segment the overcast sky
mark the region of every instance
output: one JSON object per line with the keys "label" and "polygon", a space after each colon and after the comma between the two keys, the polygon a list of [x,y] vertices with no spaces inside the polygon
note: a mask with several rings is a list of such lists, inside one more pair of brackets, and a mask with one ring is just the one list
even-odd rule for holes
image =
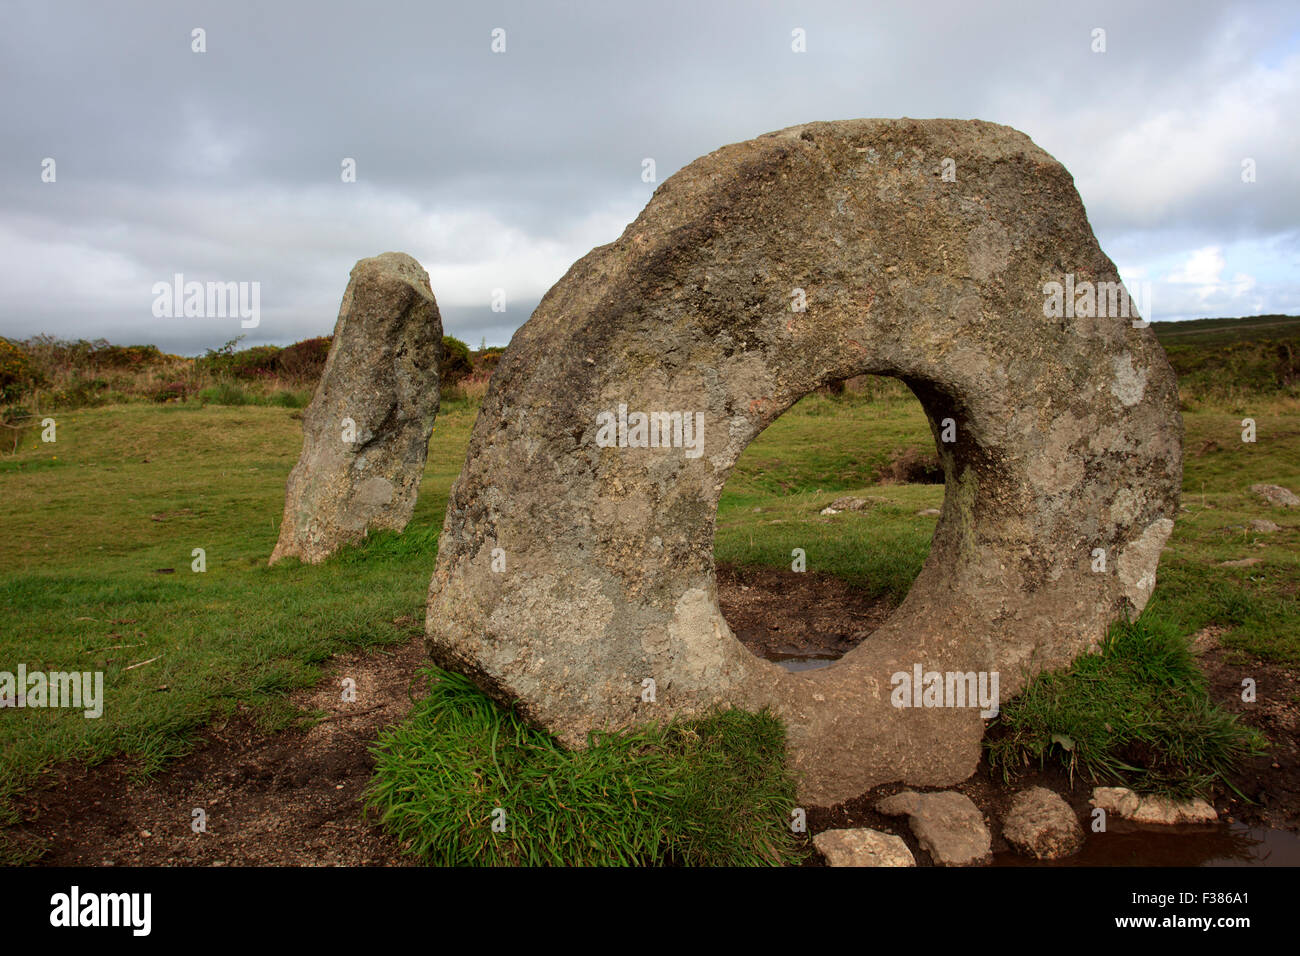
{"label": "overcast sky", "polygon": [[[657,180],[721,145],[806,121],[864,117],[981,118],[1025,131],[1073,173],[1098,239],[1128,283],[1152,282],[1155,320],[1300,311],[1300,9],[1296,2],[898,2],[523,2],[121,2],[6,2],[0,50],[0,335],[104,338],[193,354],[245,333],[245,344],[289,342],[332,331],[349,270],[357,259],[390,250],[410,252],[428,269],[447,331],[471,343],[505,344],[548,288],[588,249],[616,238],[658,185],[642,181],[643,159],[654,158]],[[260,282],[261,324],[244,330],[238,318],[155,318],[153,286],[178,273],[187,280]],[[356,183],[341,181],[344,159],[356,161]],[[194,28],[205,30],[206,53],[192,51]],[[804,30],[807,52],[792,51],[793,30]],[[505,290],[505,312],[489,308],[496,288]],[[491,51],[496,28],[505,30],[505,52]],[[1245,159],[1255,162],[1256,182],[1242,182]],[[1095,28],[1105,29],[1105,52],[1093,52]],[[46,158],[55,160],[53,182],[42,181]]]}

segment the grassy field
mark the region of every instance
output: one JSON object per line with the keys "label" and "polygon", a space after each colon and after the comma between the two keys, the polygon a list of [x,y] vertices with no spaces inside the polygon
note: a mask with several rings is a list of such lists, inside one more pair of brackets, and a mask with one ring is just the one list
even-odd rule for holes
{"label": "grassy field", "polygon": [[[287,474],[301,448],[299,412],[274,406],[225,407],[193,403],[119,405],[58,413],[55,444],[30,431],[17,451],[0,459],[0,669],[104,670],[108,705],[98,721],[55,709],[0,711],[0,824],[12,798],[62,759],[92,763],[114,754],[132,755],[145,775],[186,749],[214,716],[249,707],[269,730],[295,719],[284,692],[318,681],[324,661],[346,647],[406,641],[413,623],[418,629],[449,489],[461,465],[476,409],[470,402],[445,403],[435,428],[416,515],[404,535],[380,534],[318,567],[265,565],[276,538]],[[806,549],[809,570],[830,571],[894,603],[902,599],[924,560],[936,519],[915,514],[942,502],[941,485],[876,483],[883,468],[907,448],[929,450],[933,442],[918,403],[899,385],[867,397],[811,395],[772,425],[747,449],[725,491],[718,516],[714,553],[720,562],[788,567],[791,548]],[[1142,626],[1178,643],[1208,624],[1227,628],[1221,641],[1238,654],[1300,666],[1300,514],[1264,504],[1248,487],[1260,481],[1300,489],[1300,401],[1284,388],[1261,395],[1187,397],[1184,508],[1161,564],[1158,588]],[[851,491],[887,501],[867,513],[817,514],[831,499]],[[1283,526],[1279,533],[1255,534],[1248,524],[1262,516]],[[1241,442],[1241,418],[1256,420],[1258,441]],[[194,548],[205,549],[206,572],[192,571]],[[1260,559],[1250,567],[1221,566],[1245,558]]]}
{"label": "grassy field", "polygon": [[[290,410],[269,407],[155,406],[140,404],[74,411],[57,417],[56,443],[35,442],[0,463],[0,660],[48,670],[103,670],[109,706],[97,721],[54,709],[6,711],[0,723],[0,801],[59,759],[97,760],[119,751],[138,756],[144,773],[185,748],[193,733],[215,716],[240,704],[256,706],[269,727],[288,718],[282,692],[318,680],[320,664],[344,647],[407,640],[411,619],[420,623],[447,494],[461,465],[475,411],[466,405],[446,407],[437,420],[417,510],[406,535],[380,535],[316,569],[289,562],[272,569],[265,564],[276,539],[285,479],[301,448],[301,425]],[[205,550],[206,572],[192,571],[194,548]]]}

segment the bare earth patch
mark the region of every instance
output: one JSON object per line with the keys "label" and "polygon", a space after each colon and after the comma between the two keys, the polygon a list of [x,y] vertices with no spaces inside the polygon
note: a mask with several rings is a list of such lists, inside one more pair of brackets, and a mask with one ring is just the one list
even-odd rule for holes
{"label": "bare earth patch", "polygon": [[[396,841],[363,817],[362,800],[375,764],[367,750],[383,728],[404,718],[423,689],[411,686],[412,676],[426,660],[421,636],[404,643],[336,657],[328,677],[313,688],[292,694],[292,703],[306,713],[323,710],[329,716],[309,729],[262,733],[247,713],[210,728],[194,752],[170,765],[153,780],[133,782],[130,761],[118,758],[90,769],[67,767],[57,770],[57,783],[19,799],[22,822],[7,833],[21,844],[46,846],[41,864],[59,866],[86,865],[148,866],[153,865],[411,865]],[[356,681],[356,702],[343,703],[341,681],[349,677]],[[207,832],[193,833],[191,824],[196,807],[207,812]],[[418,619],[398,619],[404,629],[420,628]]]}
{"label": "bare earth patch", "polygon": [[833,575],[816,572],[797,572],[769,568],[720,565],[717,569],[719,605],[724,617],[738,640],[757,656],[771,660],[820,659],[828,661],[848,653],[884,622],[894,609],[890,603],[873,599]]}

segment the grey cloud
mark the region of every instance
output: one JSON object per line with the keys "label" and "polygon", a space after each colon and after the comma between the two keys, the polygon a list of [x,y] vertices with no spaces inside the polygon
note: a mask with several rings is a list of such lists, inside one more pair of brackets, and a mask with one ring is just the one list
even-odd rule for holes
{"label": "grey cloud", "polygon": [[[532,301],[591,245],[616,238],[618,225],[581,225],[595,215],[632,217],[653,188],[639,181],[643,157],[655,158],[659,180],[717,146],[804,121],[859,116],[977,117],[1019,126],[1074,171],[1103,247],[1141,252],[1141,237],[1187,236],[1188,247],[1293,234],[1300,217],[1300,171],[1295,168],[1294,98],[1300,12],[1286,3],[1159,2],[1070,5],[1006,3],[655,3],[255,3],[29,3],[9,11],[0,43],[0,213],[10,232],[0,280],[17,289],[0,316],[0,334],[33,329],[122,339],[165,335],[193,351],[228,339],[219,328],[151,329],[133,289],[178,271],[213,278],[259,278],[285,340],[329,330],[351,262],[390,248],[407,249],[431,269],[445,263],[451,288],[434,290],[464,314],[460,337],[502,343],[527,314],[512,308],[510,323],[472,304],[488,271]],[[507,248],[430,235],[426,220],[459,215],[520,233]],[[1260,111],[1248,116],[1215,98],[1262,66],[1275,78],[1247,97]],[[1260,181],[1244,191],[1235,170],[1245,149],[1259,162]],[[338,180],[341,159],[356,158],[360,181],[354,188]],[[39,161],[49,155],[59,162],[57,185],[39,182]],[[59,276],[72,295],[36,287],[30,277]],[[552,250],[520,267],[520,241]],[[208,53],[190,53],[191,28],[206,28]],[[807,30],[808,53],[789,51],[793,27]],[[507,30],[507,53],[490,53],[490,30]],[[1090,52],[1090,30],[1107,29],[1107,53]]]}

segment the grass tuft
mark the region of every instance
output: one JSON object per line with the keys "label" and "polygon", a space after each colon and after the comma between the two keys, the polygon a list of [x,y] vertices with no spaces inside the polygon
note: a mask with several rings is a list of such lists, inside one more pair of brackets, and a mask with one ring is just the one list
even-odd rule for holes
{"label": "grass tuft", "polygon": [[[386,731],[373,748],[378,764],[367,803],[413,854],[438,865],[782,865],[799,861],[801,851],[788,826],[795,786],[784,764],[784,729],[773,714],[726,710],[698,720],[640,727],[633,731],[592,734],[587,750],[566,751],[551,737],[487,698],[466,678],[431,668],[424,671],[431,690],[405,722]],[[504,809],[504,833],[492,830],[496,808]]]}
{"label": "grass tuft", "polygon": [[1074,779],[1077,774],[1093,782],[1120,782],[1138,791],[1181,797],[1206,794],[1214,782],[1225,782],[1237,761],[1264,752],[1265,739],[1209,700],[1203,676],[1178,629],[1151,609],[1137,622],[1115,624],[1098,653],[1079,658],[1068,669],[1037,675],[1020,695],[1005,705],[985,741],[989,761],[1009,782],[1024,766],[1059,761]]}

